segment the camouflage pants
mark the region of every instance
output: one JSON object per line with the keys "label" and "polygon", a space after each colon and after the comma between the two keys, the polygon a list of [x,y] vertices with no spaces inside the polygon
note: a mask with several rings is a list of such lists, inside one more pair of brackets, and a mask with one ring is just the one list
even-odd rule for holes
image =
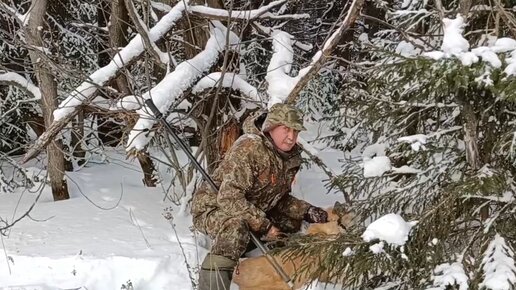
{"label": "camouflage pants", "polygon": [[[220,255],[236,261],[245,253],[250,241],[250,230],[247,222],[238,216],[232,216],[225,212],[219,209],[213,209],[193,218],[193,222],[196,229],[210,236],[213,240],[211,254]],[[275,226],[285,233],[293,233],[299,231],[303,220],[296,220],[283,215],[279,212],[274,210],[266,214],[267,216]],[[260,237],[261,233],[256,235]]]}

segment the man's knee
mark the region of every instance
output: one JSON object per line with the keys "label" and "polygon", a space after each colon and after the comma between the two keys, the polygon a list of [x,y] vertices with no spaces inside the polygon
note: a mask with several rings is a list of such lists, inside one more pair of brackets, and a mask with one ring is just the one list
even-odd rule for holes
{"label": "man's knee", "polygon": [[212,253],[218,255],[224,256],[233,260],[238,260],[239,258],[245,251],[250,239],[250,232],[249,227],[246,221],[239,217],[232,217],[223,221],[212,245]]}

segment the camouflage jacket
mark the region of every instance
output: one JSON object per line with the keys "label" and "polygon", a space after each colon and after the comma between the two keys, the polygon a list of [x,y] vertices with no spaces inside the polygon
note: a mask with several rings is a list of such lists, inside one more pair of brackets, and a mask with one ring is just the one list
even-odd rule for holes
{"label": "camouflage jacket", "polygon": [[219,209],[227,212],[228,216],[239,216],[247,221],[252,231],[262,233],[271,225],[266,213],[273,209],[280,212],[288,217],[301,220],[306,212],[310,204],[290,195],[291,185],[301,164],[300,148],[296,145],[288,154],[278,152],[270,139],[261,133],[257,126],[257,119],[263,118],[263,114],[255,114],[247,119],[244,123],[244,134],[237,139],[219,166],[211,176],[219,189],[218,193],[212,190],[205,181],[195,193],[191,211],[194,218],[202,218],[202,214],[207,214],[213,210]]}

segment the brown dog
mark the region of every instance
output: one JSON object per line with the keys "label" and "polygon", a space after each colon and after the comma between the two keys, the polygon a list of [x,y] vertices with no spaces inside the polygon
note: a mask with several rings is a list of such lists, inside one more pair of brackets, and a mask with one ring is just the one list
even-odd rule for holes
{"label": "brown dog", "polygon": [[[277,273],[268,261],[265,256],[259,256],[246,259],[240,262],[233,275],[233,282],[238,285],[240,290],[291,290]],[[354,217],[354,213],[350,211],[346,211],[340,203],[336,203],[333,208],[327,209],[329,222],[322,224],[310,224],[306,231],[306,235],[313,235],[317,234],[326,235],[336,235],[344,232],[352,223]],[[316,278],[324,282],[324,277],[310,277],[310,273],[316,272],[317,262],[317,257],[303,256],[292,258],[282,258],[281,252],[274,255],[275,258],[289,277],[293,277],[296,272],[302,267],[312,267],[305,270],[303,275],[298,275],[293,278],[294,286],[294,290],[299,288]]]}

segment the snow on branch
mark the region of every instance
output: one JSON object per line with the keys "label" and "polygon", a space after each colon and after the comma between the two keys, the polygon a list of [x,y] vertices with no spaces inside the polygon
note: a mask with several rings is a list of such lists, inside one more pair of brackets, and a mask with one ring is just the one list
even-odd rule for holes
{"label": "snow on branch", "polygon": [[222,87],[229,88],[240,91],[240,92],[254,101],[260,102],[263,101],[259,98],[257,89],[239,76],[234,73],[225,73],[221,82],[222,74],[221,72],[216,72],[204,77],[193,87],[192,92],[196,94],[201,92],[206,89],[211,88],[222,82]]}
{"label": "snow on branch", "polygon": [[[119,51],[110,63],[91,74],[89,78],[72,91],[68,97],[62,102],[54,112],[54,121],[44,133],[38,138],[33,146],[28,151],[20,163],[24,163],[38,155],[41,151],[61,130],[73,117],[78,112],[77,107],[93,98],[98,86],[103,86],[117,75],[120,69],[130,63],[143,53],[144,49],[142,40],[140,35],[136,35],[121,51]],[[174,6],[149,32],[149,37],[152,42],[157,41],[172,28],[181,17],[186,5],[188,5],[188,0],[183,0]]]}
{"label": "snow on branch", "polygon": [[168,56],[160,50],[154,42],[150,40],[149,33],[147,26],[139,16],[132,0],[125,0],[125,3],[130,16],[140,36],[144,43],[146,48],[154,58],[162,64],[168,64],[169,60]]}
{"label": "snow on branch", "polygon": [[[264,26],[257,22],[250,24],[260,33],[270,36],[276,32],[279,30],[269,27]],[[310,44],[305,43],[298,41],[294,41],[293,45],[299,48],[304,51],[308,51],[312,50],[313,46]]]}
{"label": "snow on branch", "polygon": [[[151,98],[156,106],[162,113],[166,113],[173,102],[200,77],[215,64],[220,54],[226,47],[225,39],[228,31],[221,23],[214,21],[215,26],[211,28],[211,35],[204,50],[191,59],[183,62],[178,65],[175,70],[164,77],[165,78],[153,88],[142,96],[145,99]],[[148,108],[144,107],[136,111],[140,116],[134,127],[130,133],[128,139],[127,152],[134,149],[141,150],[146,146],[152,137],[153,133],[149,131],[156,122],[151,112]],[[234,33],[230,32],[228,47],[230,47],[239,43],[239,38]]]}
{"label": "snow on branch", "polygon": [[[289,75],[291,70],[291,65],[293,61],[293,37],[289,34],[279,30],[277,30],[272,33],[273,43],[273,53],[267,71],[266,79],[268,84],[268,88],[267,92],[270,97],[268,104],[269,108],[276,103],[281,103],[285,101],[292,90],[307,71],[306,69],[302,69],[296,77],[292,77]],[[320,56],[320,54],[316,54],[314,60]]]}
{"label": "snow on branch", "polygon": [[386,242],[393,246],[404,246],[409,237],[411,230],[418,222],[414,221],[406,222],[399,214],[389,213],[379,218],[370,224],[362,234],[362,239],[367,242],[370,242],[378,240]]}
{"label": "snow on branch", "polygon": [[[482,60],[488,64],[493,68],[502,68],[502,62],[496,53],[506,53],[511,52],[511,56],[505,59],[507,65],[503,71],[509,76],[516,76],[516,40],[507,37],[497,39],[492,46],[481,46],[470,50],[470,44],[463,36],[465,20],[459,13],[455,19],[444,18],[443,21],[444,32],[443,41],[441,46],[441,50],[425,52],[421,55],[435,60],[439,60],[443,58],[450,58],[454,57],[460,60],[463,66],[469,66]],[[479,77],[479,81],[482,81],[489,85],[493,82],[489,79],[483,80]],[[487,73],[491,72],[488,69]]]}
{"label": "snow on branch", "polygon": [[432,138],[438,139],[443,135],[451,133],[462,130],[462,126],[453,126],[453,127],[442,130],[437,131],[427,135],[423,134],[418,134],[406,136],[399,137],[397,140],[399,142],[403,142],[411,144],[411,148],[415,151],[419,151],[421,149],[425,150],[426,149],[425,144],[427,144],[427,139]]}
{"label": "snow on branch", "polygon": [[440,290],[449,289],[446,287],[451,286],[458,285],[460,290],[468,290],[468,278],[461,263],[455,262],[451,264],[447,263],[441,264],[435,267],[434,271],[433,280],[433,287],[427,288],[427,290]]}
{"label": "snow on branch", "polygon": [[22,26],[24,26],[28,24],[30,17],[30,12],[24,13],[26,14],[21,14],[19,13],[13,8],[4,3],[0,3],[0,8],[4,8],[2,9],[10,14],[10,15],[15,17],[19,22]]}
{"label": "snow on branch", "polygon": [[508,290],[513,289],[513,287],[516,283],[516,268],[514,260],[514,253],[505,242],[505,239],[498,234],[497,233],[492,241],[491,241],[486,250],[482,262],[482,267],[485,276],[483,281],[479,284],[480,288],[484,288],[494,290]]}
{"label": "snow on branch", "polygon": [[37,100],[41,99],[41,92],[39,88],[34,85],[31,81],[16,73],[11,72],[1,73],[0,71],[0,83],[5,83],[13,85],[15,85],[20,88],[24,89],[28,93],[32,94],[33,98],[33,100]]}
{"label": "snow on branch", "polygon": [[[58,109],[54,111],[54,116],[55,120],[59,120],[65,116],[74,112],[75,108],[91,98],[96,90],[98,86],[102,86],[116,76],[120,68],[124,67],[138,56],[144,51],[142,36],[138,34],[129,43],[129,44],[120,51],[109,64],[99,69],[89,76],[89,80],[85,81],[77,88],[60,104]],[[181,1],[149,31],[149,39],[153,42],[157,41],[175,25],[176,21],[180,19],[185,8],[184,4],[189,1]]]}
{"label": "snow on branch", "polygon": [[233,20],[254,20],[259,18],[262,19],[298,19],[309,18],[309,14],[281,15],[276,15],[269,12],[268,11],[277,6],[283,5],[288,0],[280,0],[278,1],[274,1],[265,6],[252,10],[242,10],[240,11],[236,10],[230,11],[223,9],[219,9],[203,6],[190,6],[188,9],[189,12],[196,14],[204,18],[219,20],[226,20],[230,18]]}

